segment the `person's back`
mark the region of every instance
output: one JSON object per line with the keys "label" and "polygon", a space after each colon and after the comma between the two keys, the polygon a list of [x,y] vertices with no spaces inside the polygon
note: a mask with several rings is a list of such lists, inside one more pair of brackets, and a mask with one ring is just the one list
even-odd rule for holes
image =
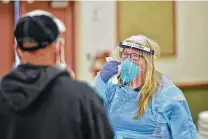
{"label": "person's back", "polygon": [[1,111],[1,116],[0,123],[4,123],[1,127],[1,139],[7,139],[10,135],[10,139],[82,139],[110,139],[112,135],[111,130],[105,118],[105,115],[102,104],[99,98],[94,94],[93,90],[86,85],[70,79],[68,73],[51,67],[42,66],[40,67],[26,64],[20,66],[12,72],[6,75],[1,82]]}
{"label": "person's back", "polygon": [[[53,53],[53,41],[50,42],[51,46],[43,47],[40,50],[38,44],[35,50],[34,47],[25,47],[24,42],[20,42],[21,50],[18,50],[20,58],[24,62],[15,69],[4,76],[0,82],[0,138],[3,139],[113,139],[113,133],[106,117],[102,101],[88,85],[71,79],[69,74],[65,71],[56,68],[50,64],[55,58],[51,57],[48,62],[46,57],[44,61],[39,61],[38,55],[33,62],[33,55],[37,54],[39,50],[43,52],[50,48],[51,53]],[[27,18],[31,21],[36,20],[32,17]],[[26,31],[30,27],[29,22],[27,27]],[[18,43],[18,35],[15,35]],[[26,33],[27,35],[31,35],[30,33]],[[33,50],[37,52],[33,53],[32,54]],[[51,54],[48,51],[48,56]],[[48,32],[54,32],[52,31],[48,30]],[[19,39],[24,41],[26,39]],[[30,44],[37,44],[33,42]]]}

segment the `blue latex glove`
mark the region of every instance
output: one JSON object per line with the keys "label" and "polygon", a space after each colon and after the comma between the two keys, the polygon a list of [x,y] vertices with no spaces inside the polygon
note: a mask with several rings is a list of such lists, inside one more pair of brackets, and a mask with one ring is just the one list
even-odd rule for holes
{"label": "blue latex glove", "polygon": [[120,65],[120,62],[118,62],[113,60],[111,61],[110,61],[104,64],[100,72],[100,75],[102,79],[105,83],[114,75],[118,73],[118,65]]}

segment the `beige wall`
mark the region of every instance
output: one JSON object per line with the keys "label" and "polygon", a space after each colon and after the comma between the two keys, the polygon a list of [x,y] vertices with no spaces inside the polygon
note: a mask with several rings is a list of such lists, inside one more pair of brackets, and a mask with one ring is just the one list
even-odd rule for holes
{"label": "beige wall", "polygon": [[208,21],[208,15],[207,17],[208,9],[208,2],[177,2],[176,7],[176,37],[177,43],[176,41],[177,51],[177,57],[173,58],[165,58],[161,59],[156,62],[157,69],[169,76],[172,79],[177,82],[182,82],[201,81],[208,80],[208,73],[207,75],[208,68],[208,64],[206,60],[208,57],[207,53],[208,51],[208,27],[207,29]]}
{"label": "beige wall", "polygon": [[[206,28],[208,24],[208,2],[176,2],[176,37],[177,57],[170,57],[162,58],[156,61],[156,68],[168,76],[176,82],[182,82],[199,81],[208,80],[208,74],[205,72],[208,71],[208,64],[205,59],[207,59],[208,45],[208,29]],[[77,20],[79,20],[79,25],[77,25],[78,35],[76,40],[78,49],[77,52],[77,74],[79,79],[89,81],[93,78],[88,70],[92,61],[87,60],[87,54],[90,53],[92,54],[96,51],[107,49],[113,50],[116,44],[116,23],[115,25],[116,17],[116,9],[115,2],[80,2],[76,4],[77,12]],[[97,9],[97,16],[92,13]]]}
{"label": "beige wall", "polygon": [[92,80],[92,76],[89,69],[90,69],[92,62],[92,61],[87,59],[87,55],[93,55],[97,52],[99,51],[108,50],[112,51],[114,48],[116,44],[115,25],[115,3],[110,1],[106,2],[92,2],[88,1],[86,2],[77,2],[76,5],[76,13],[77,29],[76,27],[77,33],[76,39],[77,49],[77,55],[76,59],[77,67],[76,76],[77,74],[78,79],[85,80],[89,81]]}

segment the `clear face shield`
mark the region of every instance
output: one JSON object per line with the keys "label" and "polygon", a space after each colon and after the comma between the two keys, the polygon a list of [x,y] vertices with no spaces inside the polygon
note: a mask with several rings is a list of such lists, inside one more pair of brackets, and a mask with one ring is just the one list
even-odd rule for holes
{"label": "clear face shield", "polygon": [[133,88],[138,88],[142,83],[145,75],[146,65],[146,58],[150,58],[152,57],[148,55],[154,55],[154,51],[147,47],[133,43],[124,41],[122,42],[120,42],[118,46],[116,48],[113,54],[113,59],[122,63],[119,66],[119,71],[116,77],[112,78],[111,82],[115,84],[115,83],[120,85],[123,86],[129,86]]}

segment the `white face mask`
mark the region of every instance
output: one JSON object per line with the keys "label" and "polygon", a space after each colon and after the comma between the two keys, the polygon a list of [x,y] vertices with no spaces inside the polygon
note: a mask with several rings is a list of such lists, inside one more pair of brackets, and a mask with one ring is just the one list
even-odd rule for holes
{"label": "white face mask", "polygon": [[72,79],[75,79],[75,74],[71,68],[66,64],[64,50],[65,39],[63,38],[59,38],[56,48],[56,53],[57,51],[56,58],[56,68],[60,69],[61,70],[67,70],[65,71],[69,72],[70,75]]}
{"label": "white face mask", "polygon": [[16,68],[19,64],[20,66],[20,62],[21,63],[19,58],[15,50],[15,61],[13,67],[14,68]]}
{"label": "white face mask", "polygon": [[67,66],[65,60],[65,50],[64,52],[65,39],[61,37],[58,39],[58,42],[56,46],[56,53],[57,51],[56,58],[56,68],[63,70],[66,70]]}

